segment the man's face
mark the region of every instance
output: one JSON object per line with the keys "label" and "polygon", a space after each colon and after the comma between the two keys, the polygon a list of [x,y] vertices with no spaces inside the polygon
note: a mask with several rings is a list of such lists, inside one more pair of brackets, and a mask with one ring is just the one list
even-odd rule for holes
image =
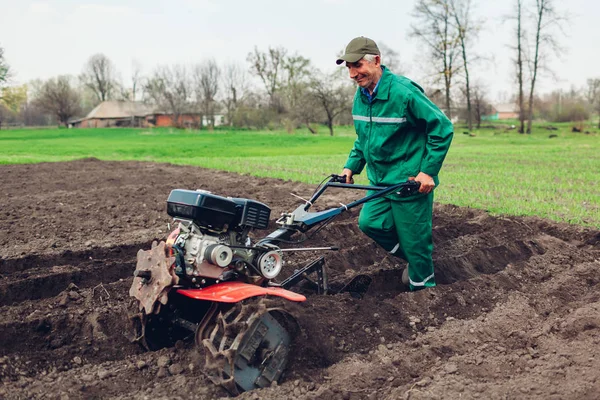
{"label": "man's face", "polygon": [[346,62],[346,66],[348,69],[350,78],[352,79],[361,87],[372,91],[375,87],[381,75],[380,57],[376,56],[374,61],[372,62],[362,59],[354,63]]}

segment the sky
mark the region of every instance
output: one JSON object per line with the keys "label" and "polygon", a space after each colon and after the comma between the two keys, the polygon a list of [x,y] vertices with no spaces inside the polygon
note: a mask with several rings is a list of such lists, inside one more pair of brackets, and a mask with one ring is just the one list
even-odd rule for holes
{"label": "sky", "polygon": [[[274,0],[169,0],[0,0],[0,45],[5,51],[5,57],[15,74],[12,82],[20,84],[35,79],[45,79],[61,74],[78,75],[89,57],[96,53],[103,53],[111,59],[120,73],[124,83],[128,82],[134,61],[142,65],[142,73],[149,74],[159,65],[190,64],[213,58],[220,64],[236,62],[246,66],[246,55],[256,47],[262,51],[279,46],[310,59],[314,67],[326,72],[335,70],[335,57],[353,37],[367,36],[399,53],[403,72],[413,80],[421,83],[429,74],[424,46],[409,36],[410,26],[416,22],[413,16],[415,0],[378,1],[338,0],[308,0],[296,1]],[[554,75],[546,74],[539,80],[540,92],[583,87],[588,78],[600,77],[600,25],[596,17],[600,14],[600,0],[570,0],[567,7],[564,2],[555,0],[561,13],[569,14],[570,22],[559,36],[564,52],[549,63]],[[514,68],[511,59],[515,56],[509,46],[513,40],[513,25],[503,17],[512,14],[515,0],[473,0],[473,16],[483,22],[479,39],[473,48],[483,59],[471,67],[472,76],[489,90],[491,100],[505,101],[514,91]]]}

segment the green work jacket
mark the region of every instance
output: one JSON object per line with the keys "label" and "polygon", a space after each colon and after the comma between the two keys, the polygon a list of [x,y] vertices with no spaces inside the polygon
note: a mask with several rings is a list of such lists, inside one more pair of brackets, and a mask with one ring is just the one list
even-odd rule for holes
{"label": "green work jacket", "polygon": [[391,185],[405,181],[410,177],[416,177],[419,172],[423,172],[433,177],[437,186],[439,182],[438,175],[454,134],[452,124],[439,108],[426,97],[422,88],[407,78],[395,75],[383,66],[383,73],[376,93],[371,102],[359,88],[355,94],[352,112],[357,138],[344,166],[357,174],[361,173],[366,164],[368,178],[372,185]]}

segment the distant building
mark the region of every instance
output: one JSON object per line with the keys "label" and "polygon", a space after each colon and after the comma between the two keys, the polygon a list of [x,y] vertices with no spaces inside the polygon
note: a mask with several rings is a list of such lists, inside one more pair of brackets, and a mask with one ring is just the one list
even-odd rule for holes
{"label": "distant building", "polygon": [[[199,127],[201,114],[197,113],[184,113],[179,115],[178,120],[178,124],[175,123],[175,114],[155,110],[152,106],[137,102],[121,101],[104,101],[94,108],[86,117],[70,121],[69,126],[75,128],[125,127],[168,127],[172,126]],[[219,126],[224,124],[224,115],[214,115],[214,125]],[[202,126],[208,126],[210,121],[206,116],[202,116]]]}
{"label": "distant building", "polygon": [[498,104],[492,106],[492,113],[482,116],[482,120],[496,120],[515,119],[519,119],[519,108],[517,104],[513,103],[508,103],[504,104]]}
{"label": "distant building", "polygon": [[104,101],[94,108],[86,117],[79,119],[70,121],[70,126],[77,128],[119,127],[120,126],[144,126],[147,115],[152,114],[152,108],[142,103],[122,101]]}
{"label": "distant building", "polygon": [[196,113],[188,113],[180,114],[177,119],[178,123],[175,123],[175,115],[163,112],[152,112],[145,116],[145,124],[140,125],[143,127],[170,127],[175,126],[191,128],[198,127],[200,126],[200,115]]}
{"label": "distant building", "polygon": [[[225,125],[226,121],[225,115],[217,114],[213,115],[214,121],[214,126],[220,126]],[[202,126],[209,126],[210,124],[210,118],[207,116],[203,116],[202,120],[203,122]]]}

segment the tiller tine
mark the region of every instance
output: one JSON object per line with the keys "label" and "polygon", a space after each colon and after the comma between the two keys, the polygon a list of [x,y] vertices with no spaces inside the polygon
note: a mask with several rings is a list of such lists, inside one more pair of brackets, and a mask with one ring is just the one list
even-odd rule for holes
{"label": "tiller tine", "polygon": [[147,315],[154,313],[158,313],[160,307],[155,307],[156,303],[166,304],[168,300],[168,292],[171,287],[178,283],[178,278],[174,272],[174,266],[175,258],[166,255],[165,246],[165,242],[161,241],[158,245],[154,242],[151,250],[139,250],[137,256],[137,263],[133,281],[129,294],[139,301],[139,310]]}

